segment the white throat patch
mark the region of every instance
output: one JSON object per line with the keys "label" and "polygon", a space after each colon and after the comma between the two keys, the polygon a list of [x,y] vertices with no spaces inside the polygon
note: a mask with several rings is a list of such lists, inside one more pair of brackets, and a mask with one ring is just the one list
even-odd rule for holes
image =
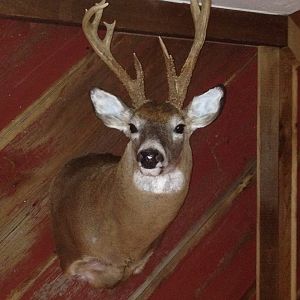
{"label": "white throat patch", "polygon": [[138,189],[143,191],[150,192],[157,194],[164,193],[168,193],[179,192],[183,188],[184,184],[184,175],[180,170],[176,169],[174,171],[166,174],[155,176],[150,176],[142,174],[140,170],[135,171],[133,178],[134,183]]}

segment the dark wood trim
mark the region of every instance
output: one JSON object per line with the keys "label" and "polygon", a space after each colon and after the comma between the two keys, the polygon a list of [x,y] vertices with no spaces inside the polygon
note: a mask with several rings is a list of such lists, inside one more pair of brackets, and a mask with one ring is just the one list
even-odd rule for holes
{"label": "dark wood trim", "polygon": [[296,12],[291,15],[290,16],[291,19],[296,23],[299,28],[300,26],[300,10]]}
{"label": "dark wood trim", "polygon": [[279,118],[279,277],[279,299],[296,299],[297,273],[296,267],[297,253],[297,235],[296,231],[297,223],[296,217],[297,189],[297,167],[298,163],[297,146],[297,125],[298,87],[297,89],[298,78],[296,69],[297,63],[293,54],[288,48],[280,49],[280,59],[279,82],[280,85],[279,94],[280,113]]}
{"label": "dark wood trim", "polygon": [[279,48],[259,47],[258,54],[258,125],[257,150],[258,154],[257,163],[257,207],[258,211],[257,228],[257,293],[258,299],[278,299],[278,228],[279,224],[278,205],[279,192],[278,179],[279,121]]}
{"label": "dark wood trim", "polygon": [[297,99],[295,83],[295,61],[291,53],[287,48],[283,49],[268,47],[259,47],[258,56],[258,80],[259,84],[258,97],[258,128],[257,147],[258,151],[257,180],[257,189],[258,193],[257,202],[258,213],[257,230],[257,295],[259,299],[295,299],[296,287],[296,274],[295,270],[296,260],[296,217],[297,169],[297,132],[296,128],[297,118]]}
{"label": "dark wood trim", "polygon": [[289,16],[288,21],[288,45],[299,62],[300,60],[300,11],[297,12]]}
{"label": "dark wood trim", "polygon": [[[157,0],[130,0],[126,1],[120,0],[109,0],[110,6],[105,12],[103,18],[107,23],[117,19],[116,31],[143,34],[147,34],[188,38],[193,38],[193,26],[188,5],[161,1]],[[287,17],[228,10],[213,8],[207,34],[207,40],[256,45],[287,46]],[[20,0],[11,1],[9,0],[2,0],[0,6],[0,14],[4,17],[10,17],[27,18],[44,22],[60,23],[80,25],[85,8],[89,8],[96,1],[86,0],[73,1],[69,0],[61,1],[57,0],[37,2],[33,0],[24,1]]]}

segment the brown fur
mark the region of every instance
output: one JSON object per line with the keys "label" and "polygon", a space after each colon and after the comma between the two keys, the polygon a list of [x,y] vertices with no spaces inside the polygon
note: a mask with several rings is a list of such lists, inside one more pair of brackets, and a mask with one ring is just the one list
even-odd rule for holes
{"label": "brown fur", "polygon": [[164,102],[155,104],[154,102],[147,102],[138,109],[137,108],[136,115],[141,117],[146,120],[153,121],[163,124],[167,122],[168,122],[171,115],[178,115],[183,118],[184,118],[184,116],[183,112],[176,108],[175,106],[168,102]]}
{"label": "brown fur", "polygon": [[72,275],[78,275],[96,287],[112,287],[121,280],[128,278],[131,274],[141,271],[152,252],[153,244],[176,215],[186,196],[191,168],[191,151],[188,143],[184,147],[178,167],[183,171],[186,181],[185,187],[179,192],[174,194],[155,194],[138,190],[132,183],[133,172],[137,167],[137,163],[130,141],[119,163],[117,158],[111,155],[90,155],[76,159],[67,164],[57,177],[52,187],[51,200],[54,231],[57,248],[57,253],[60,259],[63,270]]}

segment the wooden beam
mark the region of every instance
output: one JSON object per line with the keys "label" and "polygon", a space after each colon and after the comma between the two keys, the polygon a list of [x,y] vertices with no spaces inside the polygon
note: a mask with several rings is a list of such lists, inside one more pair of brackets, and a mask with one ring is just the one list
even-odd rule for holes
{"label": "wooden beam", "polygon": [[297,244],[297,235],[296,231],[297,223],[297,168],[298,164],[297,151],[297,130],[298,82],[298,77],[297,68],[298,64],[293,54],[287,47],[280,51],[280,67],[279,80],[280,88],[279,93],[280,109],[279,132],[279,273],[280,278],[279,285],[279,293],[280,299],[284,299],[288,294],[291,299],[296,299],[296,286]]}
{"label": "wooden beam", "polygon": [[264,295],[269,295],[273,299],[278,293],[277,282],[278,274],[278,217],[278,170],[279,112],[279,90],[279,49],[260,47],[258,53],[258,80],[259,84],[258,97],[258,135],[257,139],[258,155],[257,167],[258,201],[257,206],[258,210],[257,231],[257,297],[263,299],[268,299]]}
{"label": "wooden beam", "polygon": [[257,299],[296,299],[296,211],[297,177],[297,134],[296,130],[297,116],[297,88],[296,83],[297,76],[295,60],[288,48],[283,49],[268,47],[259,47],[258,56],[259,67],[258,72],[259,87],[258,92],[258,135],[257,139],[258,155],[257,173],[258,177],[258,200],[257,205],[258,211],[257,234]]}
{"label": "wooden beam", "polygon": [[[110,6],[104,13],[103,20],[109,22],[117,20],[116,32],[118,31],[141,34],[147,34],[188,38],[193,38],[193,26],[188,5],[161,1],[157,0],[132,0],[128,1],[118,0],[109,0]],[[208,28],[207,40],[214,41],[222,41],[236,43],[256,45],[287,46],[287,17],[252,13],[219,9],[212,9],[211,17]],[[0,14],[4,17],[12,17],[27,18],[44,22],[64,23],[77,25],[81,24],[84,10],[94,4],[95,0],[83,0],[73,1],[69,0],[61,1],[57,0],[37,2],[33,0],[24,1],[20,0],[11,1],[9,0],[2,0],[0,7]],[[276,34],[269,34],[273,32],[276,27]]]}
{"label": "wooden beam", "polygon": [[300,61],[300,11],[299,11],[289,16],[288,21],[288,45],[293,52],[298,61]]}
{"label": "wooden beam", "polygon": [[290,16],[290,17],[295,23],[299,28],[300,26],[300,10],[296,12],[291,15]]}

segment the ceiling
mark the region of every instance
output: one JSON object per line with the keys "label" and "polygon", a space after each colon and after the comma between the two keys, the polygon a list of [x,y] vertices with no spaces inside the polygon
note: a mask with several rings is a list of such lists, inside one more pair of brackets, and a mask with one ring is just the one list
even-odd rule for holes
{"label": "ceiling", "polygon": [[[255,12],[262,13],[273,14],[288,15],[297,11],[300,10],[300,0],[212,0],[213,7],[215,7],[238,10]],[[189,3],[189,0],[161,0],[164,1],[183,3]]]}

